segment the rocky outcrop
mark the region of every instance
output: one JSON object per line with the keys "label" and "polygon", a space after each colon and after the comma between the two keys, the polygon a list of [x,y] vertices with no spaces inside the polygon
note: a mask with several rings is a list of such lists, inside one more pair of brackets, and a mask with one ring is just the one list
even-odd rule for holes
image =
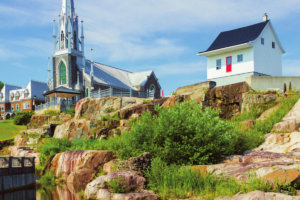
{"label": "rocky outcrop", "polygon": [[36,114],[32,116],[29,124],[27,125],[27,129],[38,129],[40,128],[49,129],[51,124],[61,124],[71,119],[72,118],[71,115],[63,113],[60,113],[60,114],[56,116],[46,115],[40,115]]}
{"label": "rocky outcrop", "polygon": [[247,111],[252,107],[256,105],[268,104],[276,101],[278,97],[278,96],[275,91],[268,91],[270,92],[260,93],[244,93],[242,96],[243,101],[242,104],[242,112]]}
{"label": "rocky outcrop", "polygon": [[151,161],[152,157],[150,153],[143,153],[143,154],[137,157],[133,157],[128,159],[128,160],[120,162],[118,168],[121,170],[131,170],[141,172],[143,172],[150,168],[151,168]]}
{"label": "rocky outcrop", "polygon": [[276,193],[266,193],[259,191],[254,191],[247,194],[238,194],[233,197],[220,197],[215,200],[300,200],[300,197],[293,196],[289,196],[284,194]]}
{"label": "rocky outcrop", "polygon": [[176,103],[180,103],[185,101],[187,97],[182,95],[175,95],[177,96],[172,96],[167,99],[163,104],[162,107],[167,108],[171,107]]}
{"label": "rocky outcrop", "polygon": [[89,120],[101,120],[101,117],[107,115],[113,115],[119,111],[133,107],[137,105],[143,105],[143,102],[147,100],[145,99],[130,97],[107,97],[105,98],[86,98],[79,101],[76,106],[75,113],[75,119],[79,119],[83,118]]}
{"label": "rocky outcrop", "polygon": [[160,200],[160,197],[153,192],[144,190],[138,193],[117,194],[111,193],[106,189],[102,189],[100,190],[99,190],[96,196],[96,199],[99,200]]}
{"label": "rocky outcrop", "polygon": [[129,130],[129,119],[134,120],[140,115],[144,112],[148,110],[153,111],[155,105],[162,105],[166,99],[154,100],[143,99],[130,97],[108,97],[106,98],[93,99],[91,98],[86,98],[79,101],[76,106],[75,115],[74,119],[70,120],[63,124],[56,127],[54,135],[55,138],[68,138],[69,140],[73,140],[85,138],[104,139],[113,136],[120,135]]}
{"label": "rocky outcrop", "polygon": [[[86,199],[113,199],[133,199],[131,200],[140,199],[159,199],[159,197],[153,193],[148,191],[143,190],[145,186],[146,178],[142,177],[140,173],[135,171],[115,171],[103,176],[98,177],[87,185],[84,195]],[[126,194],[117,194],[111,193],[108,183],[114,179],[119,180],[123,180],[121,184],[123,184],[125,188]]]}
{"label": "rocky outcrop", "polygon": [[209,106],[213,108],[216,108],[220,110],[220,116],[224,119],[229,119],[236,115],[240,114],[243,101],[243,94],[249,91],[249,87],[247,83],[243,82],[244,83],[240,83],[224,86],[213,88],[208,90],[205,96],[205,98],[203,104],[205,106]]}
{"label": "rocky outcrop", "polygon": [[299,131],[294,133],[280,134],[274,133],[266,135],[266,141],[259,147],[252,152],[248,153],[243,156],[232,156],[225,160],[223,163],[215,165],[193,166],[192,169],[203,173],[211,172],[220,175],[224,174],[224,175],[233,177],[239,180],[248,180],[251,175],[252,174],[248,172],[252,172],[258,177],[266,178],[265,179],[270,182],[291,183],[299,183],[300,179],[299,167],[300,159],[300,135]]}
{"label": "rocky outcrop", "polygon": [[266,135],[265,137],[265,141],[262,145],[257,148],[256,147],[256,151],[266,151],[278,153],[283,153],[296,152],[294,153],[300,152],[300,132],[295,132],[291,133],[271,133]]}
{"label": "rocky outcrop", "polygon": [[199,103],[203,101],[206,93],[210,88],[214,88],[216,85],[216,83],[212,81],[206,81],[208,82],[197,83],[199,84],[190,85],[178,88],[176,92],[176,96],[184,96],[188,99],[192,100],[196,100]]}
{"label": "rocky outcrop", "polygon": [[16,157],[35,157],[35,165],[39,165],[40,161],[40,153],[37,153],[36,151],[36,147],[30,146],[11,146],[10,145],[9,150],[11,153],[11,155],[9,156]]}
{"label": "rocky outcrop", "polygon": [[298,101],[294,106],[290,112],[284,117],[282,121],[276,124],[275,125],[273,129],[278,132],[286,132],[299,131],[300,125],[300,100],[298,100]]}
{"label": "rocky outcrop", "polygon": [[92,180],[94,175],[98,172],[99,167],[103,167],[103,165],[113,159],[113,153],[109,151],[88,151],[81,150],[77,151],[71,151],[57,154],[52,160],[51,163],[46,167],[57,176],[63,178],[67,183],[71,184],[78,190],[84,189],[87,184]]}

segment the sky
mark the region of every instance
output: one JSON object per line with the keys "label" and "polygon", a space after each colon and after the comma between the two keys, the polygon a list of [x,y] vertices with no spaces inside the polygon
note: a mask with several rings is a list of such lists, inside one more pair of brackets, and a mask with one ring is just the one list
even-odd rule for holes
{"label": "sky", "polygon": [[[262,21],[263,15],[266,11],[286,52],[283,58],[283,75],[300,76],[300,0],[167,0],[74,0],[76,12],[80,20],[84,20],[85,38],[85,55],[87,59],[91,59],[90,48],[94,49],[95,61],[112,66],[134,72],[149,70],[154,70],[166,95],[174,91],[179,87],[206,81],[206,58],[197,56],[198,52],[206,50],[220,32],[258,23]],[[10,84],[25,87],[30,80],[47,81],[48,57],[52,57],[53,51],[52,33],[53,29],[53,19],[57,19],[61,9],[61,0],[1,0],[0,8],[0,81]]]}

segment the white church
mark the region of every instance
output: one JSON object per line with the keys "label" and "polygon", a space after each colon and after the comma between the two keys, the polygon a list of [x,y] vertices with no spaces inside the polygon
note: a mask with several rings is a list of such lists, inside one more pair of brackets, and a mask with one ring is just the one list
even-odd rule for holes
{"label": "white church", "polygon": [[80,98],[89,97],[125,96],[130,96],[148,98],[160,98],[161,87],[154,72],[155,71],[131,72],[106,65],[85,58],[85,38],[83,26],[83,21],[81,21],[81,28],[79,24],[79,19],[75,12],[75,7],[74,0],[62,0],[62,6],[58,21],[58,32],[57,29],[57,25],[54,20],[53,31],[53,48],[54,50],[52,59],[53,63],[53,75],[52,80],[49,73],[49,91],[44,93],[44,96],[47,97],[47,105],[44,105],[37,109],[43,109],[48,106],[52,106],[62,100],[66,102],[77,100]]}
{"label": "white church", "polygon": [[260,76],[271,76],[275,77],[282,76],[282,56],[285,52],[271,22],[268,18],[267,13],[263,17],[263,22],[229,31],[221,32],[207,50],[199,53],[198,56],[207,56],[207,80],[216,82],[216,86],[220,86],[232,84],[240,82],[245,82],[246,78]]}

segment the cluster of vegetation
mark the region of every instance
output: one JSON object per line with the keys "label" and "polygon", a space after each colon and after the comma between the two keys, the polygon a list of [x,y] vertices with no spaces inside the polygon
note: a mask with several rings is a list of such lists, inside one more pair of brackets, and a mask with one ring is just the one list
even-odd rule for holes
{"label": "cluster of vegetation", "polygon": [[278,183],[270,184],[263,179],[258,177],[254,174],[250,174],[250,179],[246,182],[238,182],[236,179],[227,177],[218,177],[213,174],[204,174],[197,170],[194,170],[190,167],[183,167],[176,165],[168,165],[160,159],[154,159],[152,162],[151,171],[148,171],[146,175],[149,188],[159,194],[164,199],[177,198],[204,197],[209,200],[221,196],[232,196],[239,192],[246,193],[257,190],[268,192],[280,192],[284,190],[291,195],[295,195],[296,191],[295,187],[288,184],[276,184]]}
{"label": "cluster of vegetation", "polygon": [[231,131],[234,129],[232,121],[224,121],[219,118],[219,112],[210,108],[203,109],[202,106],[192,102],[186,102],[178,104],[169,109],[156,108],[157,115],[152,115],[151,112],[145,112],[132,126],[130,131],[122,135],[106,140],[79,140],[71,142],[64,140],[52,141],[56,139],[48,139],[39,149],[42,154],[42,162],[57,153],[68,150],[81,149],[104,149],[111,150],[117,153],[118,157],[122,159],[128,159],[129,157],[136,156],[144,152],[150,152],[154,157],[158,157],[165,161],[169,164],[173,163],[180,164],[204,164],[217,163],[234,152],[235,134]]}
{"label": "cluster of vegetation", "polygon": [[[280,104],[276,110],[268,117],[263,121],[256,121],[256,122],[251,129],[241,129],[239,122],[241,120],[238,120],[234,123],[236,123],[235,128],[236,126],[235,131],[242,132],[239,134],[237,134],[238,138],[237,141],[235,148],[235,153],[238,154],[242,154],[247,150],[249,150],[255,148],[261,144],[264,140],[264,136],[272,131],[272,129],[276,123],[280,122],[283,118],[293,107],[300,97],[300,94],[296,94],[288,97],[283,97]],[[256,112],[255,109],[252,109],[248,112]],[[247,120],[247,118],[243,116],[239,116],[244,119]],[[250,116],[254,114],[250,114],[246,113],[246,115]]]}
{"label": "cluster of vegetation", "polygon": [[51,110],[49,109],[44,111],[44,115],[56,116],[60,115],[60,112],[57,110]]}
{"label": "cluster of vegetation", "polygon": [[[146,174],[149,182],[149,187],[165,198],[176,197],[204,196],[211,199],[217,196],[232,195],[240,191],[247,192],[255,190],[270,191],[279,191],[283,189],[287,190],[291,193],[295,192],[292,186],[285,186],[276,184],[268,185],[263,179],[253,178],[247,183],[240,183],[233,179],[222,177],[221,178],[210,174],[202,175],[184,166],[204,164],[213,164],[219,162],[229,155],[236,154],[241,154],[248,150],[255,148],[263,142],[265,134],[271,132],[273,126],[280,121],[291,109],[300,97],[299,94],[283,98],[277,110],[263,121],[257,121],[252,129],[241,129],[240,124],[241,120],[256,118],[261,114],[262,110],[266,110],[268,107],[259,108],[255,107],[246,114],[234,120],[225,121],[219,118],[219,111],[208,108],[203,109],[201,105],[198,105],[194,102],[185,102],[180,104],[176,104],[170,108],[155,107],[155,115],[150,112],[145,112],[136,122],[131,125],[131,130],[121,136],[117,136],[106,140],[96,140],[90,139],[71,141],[64,139],[47,138],[44,142],[38,149],[41,153],[41,164],[44,166],[49,160],[54,155],[61,152],[73,150],[111,150],[121,159],[127,159],[133,156],[137,156],[144,152],[150,152],[154,158],[151,170]],[[111,184],[118,190],[120,185],[117,181]]]}
{"label": "cluster of vegetation", "polygon": [[27,112],[17,112],[14,117],[14,124],[17,125],[26,125],[30,122],[31,118],[34,113],[33,111],[29,112],[29,111]]}
{"label": "cluster of vegetation", "polygon": [[125,180],[121,177],[119,177],[115,179],[110,180],[112,181],[107,182],[108,187],[110,191],[110,192],[115,193],[124,193],[129,192],[126,189]]}
{"label": "cluster of vegetation", "polygon": [[64,112],[67,114],[71,115],[71,117],[74,117],[75,113],[75,107],[73,106],[69,108]]}
{"label": "cluster of vegetation", "polygon": [[0,92],[4,86],[4,83],[0,81]]}

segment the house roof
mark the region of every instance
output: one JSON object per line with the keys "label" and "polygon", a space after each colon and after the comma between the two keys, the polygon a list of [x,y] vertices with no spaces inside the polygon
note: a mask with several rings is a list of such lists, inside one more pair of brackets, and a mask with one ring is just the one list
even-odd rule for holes
{"label": "house roof", "polygon": [[57,94],[57,97],[68,98],[75,96],[81,95],[80,94],[80,92],[73,90],[62,86],[60,87],[59,87],[53,90],[47,92],[42,95],[50,97],[56,97]]}
{"label": "house roof", "polygon": [[[124,70],[113,67],[98,63],[94,62],[94,81],[98,82],[100,84],[109,85],[122,89],[128,89],[126,90],[133,89],[137,89],[136,87],[140,86],[144,86],[151,74],[155,72],[151,71],[147,71],[134,73]],[[87,60],[86,61],[85,72],[88,77],[90,78],[91,66],[91,61]]]}
{"label": "house roof", "polygon": [[199,53],[203,53],[216,50],[238,45],[242,44],[247,43],[256,39],[261,33],[265,27],[269,22],[269,20],[267,20],[267,21],[248,26],[228,31],[223,32],[222,31],[211,45],[206,51]]}

